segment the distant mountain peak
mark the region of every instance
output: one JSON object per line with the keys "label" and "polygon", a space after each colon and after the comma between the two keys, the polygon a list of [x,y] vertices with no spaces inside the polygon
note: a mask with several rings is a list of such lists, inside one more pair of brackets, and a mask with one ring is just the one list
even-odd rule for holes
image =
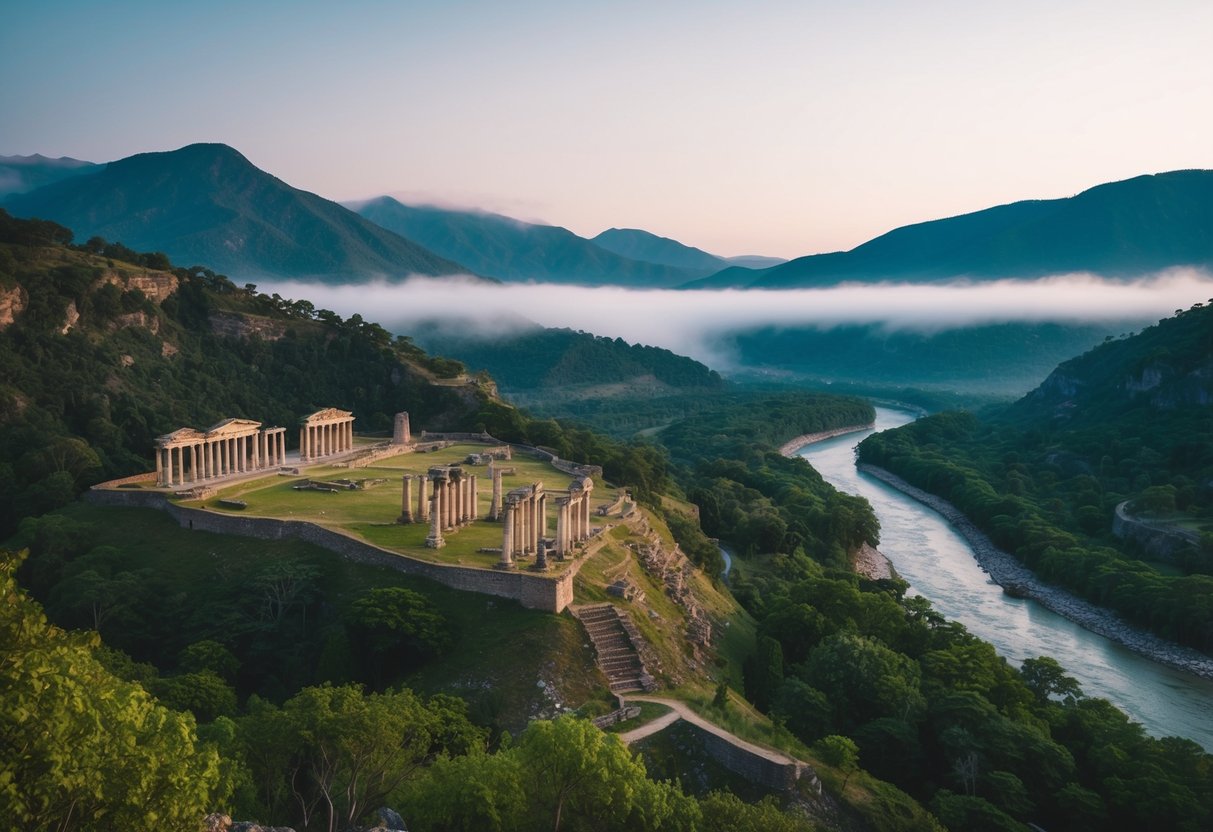
{"label": "distant mountain peak", "polygon": [[206,263],[223,272],[243,278],[285,278],[351,282],[378,278],[401,279],[411,274],[440,275],[470,272],[466,267],[439,256],[412,241],[377,226],[336,203],[295,188],[255,166],[235,148],[222,143],[194,143],[174,150],[140,153],[108,164],[92,175],[63,180],[24,194],[9,197],[4,203],[15,216],[40,216],[70,227],[81,240],[96,235],[137,249],[162,251],[177,263]]}
{"label": "distant mountain peak", "polygon": [[1213,267],[1213,170],[1190,169],[1138,176],[1094,186],[1068,198],[1024,200],[955,216],[898,227],[849,251],[810,255],[758,272],[725,271],[697,283],[700,287],[749,286],[760,288],[786,288],[833,285],[844,282],[939,282],[963,277],[974,280],[1038,277],[1069,272],[1089,272],[1112,278],[1130,278],[1178,266]]}

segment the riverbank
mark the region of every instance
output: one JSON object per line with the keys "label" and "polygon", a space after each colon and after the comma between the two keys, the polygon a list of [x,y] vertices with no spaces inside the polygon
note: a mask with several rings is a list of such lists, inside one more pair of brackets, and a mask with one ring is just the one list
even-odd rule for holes
{"label": "riverbank", "polygon": [[888,471],[872,465],[859,464],[859,470],[885,483],[935,511],[947,520],[968,543],[978,564],[996,583],[1015,594],[1030,598],[1046,608],[1091,631],[1107,638],[1157,662],[1209,679],[1213,679],[1213,659],[1195,650],[1177,645],[1126,623],[1113,613],[1043,581],[1009,554],[996,547],[989,538],[958,509],[946,500],[915,487]]}
{"label": "riverbank", "polygon": [[[851,564],[853,572],[871,580],[883,580],[895,578],[895,573],[891,561],[877,549],[866,543],[851,554]],[[797,456],[797,452],[808,445],[843,435],[874,429],[875,422],[865,424],[846,426],[828,431],[799,436],[781,446],[780,453],[787,458]]]}
{"label": "riverbank", "polygon": [[796,451],[810,444],[850,433],[858,432],[874,428],[874,422],[860,425],[845,426],[827,431],[802,435],[795,438],[782,445],[779,450],[784,457],[792,457],[796,455]]}

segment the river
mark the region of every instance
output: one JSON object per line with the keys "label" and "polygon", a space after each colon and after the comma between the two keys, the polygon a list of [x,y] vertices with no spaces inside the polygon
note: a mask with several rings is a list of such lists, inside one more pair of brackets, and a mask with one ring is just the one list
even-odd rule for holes
{"label": "river", "polygon": [[[1109,699],[1154,736],[1178,736],[1191,739],[1213,752],[1213,681],[1161,665],[1083,628],[1030,600],[1008,597],[977,564],[966,541],[936,512],[855,468],[854,446],[874,430],[867,430],[815,443],[798,450],[835,488],[867,498],[881,523],[881,549],[914,592],[926,596],[940,613],[965,625],[971,632],[994,645],[998,652],[1016,666],[1026,658],[1044,655],[1053,656],[1079,681],[1085,694]],[[877,406],[875,430],[890,429],[915,420],[916,413]]]}

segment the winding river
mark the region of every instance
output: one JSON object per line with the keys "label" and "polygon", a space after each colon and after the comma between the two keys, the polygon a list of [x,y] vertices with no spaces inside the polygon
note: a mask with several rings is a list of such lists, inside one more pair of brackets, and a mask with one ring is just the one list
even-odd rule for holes
{"label": "winding river", "polygon": [[[1057,659],[1080,683],[1086,695],[1108,698],[1153,735],[1188,737],[1213,752],[1213,682],[1157,663],[1089,631],[1031,601],[1007,596],[977,564],[966,541],[937,513],[887,485],[855,469],[854,445],[874,431],[868,430],[818,442],[798,450],[835,488],[867,498],[881,523],[881,549],[914,592],[928,597],[940,613],[965,625],[974,634],[991,643],[1015,666],[1024,659],[1047,654]],[[890,429],[915,420],[915,413],[878,406],[875,430]]]}

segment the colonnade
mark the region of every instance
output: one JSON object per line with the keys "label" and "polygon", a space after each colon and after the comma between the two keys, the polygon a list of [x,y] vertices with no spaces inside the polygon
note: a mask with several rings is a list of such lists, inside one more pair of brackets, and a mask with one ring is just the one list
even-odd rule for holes
{"label": "colonnade", "polygon": [[501,559],[495,568],[512,570],[515,558],[533,554],[537,556],[536,568],[546,568],[546,559],[538,556],[545,551],[543,537],[546,532],[546,512],[547,496],[541,481],[513,489],[505,495],[502,509],[503,529],[503,539]]}
{"label": "colonnade", "polygon": [[240,419],[226,419],[204,431],[185,427],[157,438],[155,451],[156,481],[159,487],[172,487],[281,466],[285,459],[285,427],[260,428],[260,422]]}
{"label": "colonnade", "polygon": [[588,476],[571,481],[568,496],[557,498],[557,526],[555,544],[557,558],[562,559],[571,551],[574,544],[588,539],[590,535],[590,505],[594,484]]}
{"label": "colonnade", "polygon": [[324,457],[347,452],[353,448],[353,424],[354,418],[351,412],[330,408],[308,415],[300,420],[300,462],[308,462]]}
{"label": "colonnade", "polygon": [[[478,519],[478,488],[476,475],[466,473],[460,466],[436,466],[429,469],[425,478],[419,478],[421,482],[420,494],[424,496],[428,482],[432,494],[428,502],[428,513],[431,526],[425,545],[430,548],[440,548],[445,545],[444,532],[453,531]],[[402,504],[409,499],[410,484],[405,476],[403,488]]]}

